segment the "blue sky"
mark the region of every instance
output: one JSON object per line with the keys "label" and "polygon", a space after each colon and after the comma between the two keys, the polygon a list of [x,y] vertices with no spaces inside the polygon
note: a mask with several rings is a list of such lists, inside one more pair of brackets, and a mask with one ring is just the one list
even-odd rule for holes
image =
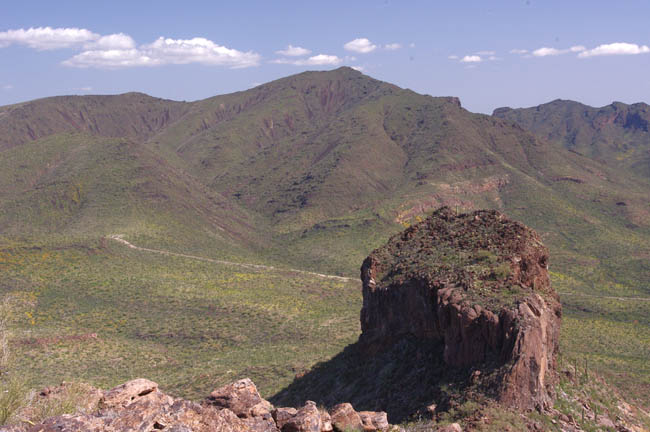
{"label": "blue sky", "polygon": [[251,1],[229,2],[205,1],[71,1],[22,1],[4,0],[0,9],[0,105],[61,94],[109,94],[138,91],[155,96],[180,100],[194,100],[240,90],[301,71],[331,69],[344,65],[357,67],[370,76],[434,96],[460,96],[463,106],[472,111],[488,113],[499,106],[532,106],[562,97],[601,107],[614,101],[650,103],[650,1],[555,1],[549,0],[483,1]]}

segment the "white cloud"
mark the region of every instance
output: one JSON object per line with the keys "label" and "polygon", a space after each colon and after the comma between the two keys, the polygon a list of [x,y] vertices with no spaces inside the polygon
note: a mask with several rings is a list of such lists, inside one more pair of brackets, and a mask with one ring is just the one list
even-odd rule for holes
{"label": "white cloud", "polygon": [[494,55],[496,51],[478,51],[480,52],[463,56],[462,58],[457,55],[449,55],[447,58],[450,60],[457,60],[462,63],[470,64],[474,64],[482,62],[486,60],[492,61],[501,59]]}
{"label": "white cloud", "polygon": [[131,49],[127,50],[90,50],[82,52],[61,63],[66,66],[82,68],[87,68],[92,67],[97,68],[112,69],[128,67],[143,66],[154,66],[162,64],[157,60],[147,56],[142,52],[137,49]]}
{"label": "white cloud", "polygon": [[559,55],[565,53],[561,50],[555,48],[549,47],[542,47],[532,52],[533,56],[540,57],[550,56],[554,56]]}
{"label": "white cloud", "polygon": [[387,50],[398,50],[402,48],[402,45],[398,43],[389,43],[391,44],[387,44],[383,47]]}
{"label": "white cloud", "polygon": [[315,56],[311,57],[306,60],[305,64],[312,65],[335,65],[341,62],[340,58],[334,55],[319,54]]}
{"label": "white cloud", "polygon": [[570,53],[575,53],[584,51],[586,48],[581,45],[576,45],[578,46],[573,46],[567,49],[558,49],[550,47],[543,47],[533,51],[532,55],[537,57],[554,56]]}
{"label": "white cloud", "polygon": [[[159,37],[154,43],[142,45],[138,48],[122,49],[93,49],[82,52],[63,62],[67,66],[85,68],[89,67],[113,69],[117,68],[141,66],[156,66],[170,64],[184,64],[195,63],[210,65],[226,66],[232,68],[244,68],[258,65],[261,58],[259,54],[252,52],[243,52],[216,44],[212,41],[204,38],[196,38],[185,40]],[[126,42],[125,38],[120,42]]]}
{"label": "white cloud", "polygon": [[39,27],[37,28],[21,29],[11,30],[0,32],[0,47],[5,47],[14,44],[21,44],[39,50],[50,50],[71,47],[99,39],[100,35],[94,33],[86,29],[72,28],[61,28]]}
{"label": "white cloud", "polygon": [[[533,51],[531,55],[538,57],[555,56],[570,53],[578,53],[578,58],[586,58],[595,56],[614,55],[633,55],[646,53],[650,53],[650,48],[646,45],[640,45],[629,43],[620,43],[603,44],[588,50],[584,45],[576,45],[566,49],[560,49],[549,47],[543,47]],[[512,50],[509,52],[516,54],[525,54],[527,50]]]}
{"label": "white cloud", "polygon": [[89,86],[85,86],[75,89],[75,90],[83,92],[89,92],[93,90],[93,87]]}
{"label": "white cloud", "polygon": [[10,84],[7,84],[2,87],[4,91],[5,90],[8,91],[13,89],[14,87],[14,86]]}
{"label": "white cloud", "polygon": [[102,36],[95,41],[87,43],[83,46],[87,50],[91,50],[95,49],[102,50],[107,50],[116,49],[125,50],[132,49],[136,47],[136,43],[131,37],[127,35],[122,33],[121,33]]}
{"label": "white cloud", "polygon": [[300,59],[296,60],[292,59],[276,59],[271,61],[271,63],[280,64],[290,64],[299,66],[303,66],[310,65],[308,66],[331,65],[336,65],[342,62],[342,59],[334,55],[318,54],[320,55],[313,56],[306,59]]}
{"label": "white cloud", "polygon": [[358,38],[344,44],[344,49],[350,51],[360,53],[369,53],[375,50],[378,47],[372,43],[369,39],[365,38]]}
{"label": "white cloud", "polygon": [[152,43],[141,47],[145,54],[158,60],[165,64],[177,64],[200,63],[204,64],[228,66],[232,68],[242,68],[259,65],[260,55],[252,52],[243,52],[216,44],[212,41],[204,38],[199,37],[187,40],[164,38],[161,37]]}
{"label": "white cloud", "polygon": [[15,44],[25,45],[38,50],[48,50],[77,47],[82,51],[62,63],[67,66],[84,68],[91,67],[111,69],[125,67],[196,63],[240,68],[258,65],[261,58],[259,54],[252,52],[243,52],[219,45],[207,39],[198,37],[189,40],[160,38],[150,44],[142,45],[138,47],[132,37],[123,33],[100,35],[86,29],[39,27],[35,28],[11,30],[0,32],[0,48]]}
{"label": "white cloud", "polygon": [[411,48],[415,48],[416,46],[416,44],[412,42],[412,43],[409,44],[410,49]]}
{"label": "white cloud", "polygon": [[528,52],[528,50],[524,49],[514,49],[510,50],[511,55],[512,54],[516,54],[520,55],[527,54]]}
{"label": "white cloud", "polygon": [[482,59],[480,56],[476,55],[465,55],[460,61],[460,62],[467,63],[477,63],[482,61]]}
{"label": "white cloud", "polygon": [[595,48],[581,52],[577,57],[583,58],[608,55],[635,55],[639,54],[650,53],[650,48],[646,45],[640,46],[636,44],[626,43],[622,43],[618,43],[604,44],[600,45]]}
{"label": "white cloud", "polygon": [[307,55],[311,53],[311,50],[297,46],[288,45],[286,49],[277,51],[275,52],[278,54],[286,56],[302,56]]}

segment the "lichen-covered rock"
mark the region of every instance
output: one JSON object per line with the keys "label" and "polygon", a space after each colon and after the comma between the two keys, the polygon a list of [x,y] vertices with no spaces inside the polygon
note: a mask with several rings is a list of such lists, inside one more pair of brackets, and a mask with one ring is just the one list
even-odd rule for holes
{"label": "lichen-covered rock", "polygon": [[161,429],[182,431],[187,430],[198,432],[218,431],[229,432],[245,432],[251,430],[229,410],[220,411],[212,407],[203,407],[198,404],[181,400],[176,401],[171,397],[160,392],[156,383],[142,379],[136,379],[105,392],[100,404],[100,410],[94,413],[67,414],[46,419],[43,423],[35,425],[27,430],[31,432],[92,432],[116,432],[140,430],[147,431]]}
{"label": "lichen-covered rock", "polygon": [[276,424],[271,414],[267,413],[262,415],[248,418],[242,419],[243,421],[248,427],[252,432],[277,432],[279,429]]}
{"label": "lichen-covered rock", "polygon": [[362,421],[363,427],[364,430],[373,432],[376,431],[387,431],[390,426],[388,422],[387,415],[385,412],[361,411],[359,415]]}
{"label": "lichen-covered rock", "polygon": [[331,420],[334,430],[340,432],[344,432],[354,430],[358,431],[363,430],[363,423],[361,418],[350,403],[342,403],[334,406],[330,411]]}
{"label": "lichen-covered rock", "polygon": [[333,427],[330,414],[325,410],[321,410],[320,413],[322,426],[321,427],[321,432],[331,432],[333,431]]}
{"label": "lichen-covered rock", "polygon": [[164,423],[163,418],[170,412],[174,402],[173,398],[157,390],[142,397],[138,398],[131,403],[125,406],[119,406],[112,409],[103,411],[102,416],[111,427],[113,429],[117,431],[138,430],[148,430],[157,429],[156,425]]}
{"label": "lichen-covered rock", "polygon": [[108,431],[104,419],[86,415],[66,415],[68,414],[47,419],[41,424],[35,426],[30,429],[26,429],[30,432],[70,432],[74,431],[93,432]]}
{"label": "lichen-covered rock", "polygon": [[235,413],[238,417],[243,418],[257,417],[266,415],[270,415],[273,408],[269,402],[261,398],[255,385],[249,378],[245,378],[225,386],[213,391],[207,399],[208,404],[221,408],[226,408]]}
{"label": "lichen-covered rock", "polygon": [[382,431],[389,429],[386,413],[367,412],[357,413],[350,404],[341,404],[335,408],[336,420],[324,409],[319,409],[314,401],[307,401],[302,408],[275,408],[260,396],[253,382],[246,378],[215,390],[202,404],[172,397],[159,390],[157,383],[144,379],[136,379],[104,392],[89,386],[76,384],[73,388],[68,384],[45,389],[39,397],[46,397],[68,392],[72,388],[87,392],[90,406],[82,405],[80,412],[52,417],[34,426],[26,422],[0,428],[0,432],[115,432],[164,430],[176,432],[333,432],[335,420],[339,431],[355,430]]}
{"label": "lichen-covered rock", "polygon": [[114,388],[104,393],[99,410],[93,413],[85,413],[69,414],[48,418],[40,424],[15,430],[34,432],[116,432],[165,430],[179,432],[191,431],[196,432],[249,432],[254,430],[243,420],[239,418],[230,410],[183,400],[176,400],[160,391],[156,383],[142,379],[137,379]]}
{"label": "lichen-covered rock", "polygon": [[278,428],[282,429],[285,423],[292,418],[295,417],[298,411],[295,408],[290,407],[286,408],[277,408],[273,410],[272,415],[275,421]]}
{"label": "lichen-covered rock", "polygon": [[282,427],[282,432],[321,432],[322,426],[320,413],[314,401],[307,401],[305,405],[297,411],[296,415],[287,420]]}
{"label": "lichen-covered rock", "polygon": [[139,400],[143,397],[157,393],[158,389],[158,385],[154,382],[143,378],[139,378],[127,382],[110,390],[105,392],[99,403],[103,409],[110,409],[120,407],[125,407]]}
{"label": "lichen-covered rock", "polygon": [[228,410],[218,410],[213,407],[201,405],[193,402],[182,400],[177,400],[174,403],[163,416],[159,417],[154,425],[154,429],[173,430],[181,431],[186,430],[197,432],[219,431],[228,432],[242,432],[250,430],[246,424],[232,412]]}
{"label": "lichen-covered rock", "polygon": [[271,413],[273,406],[267,401],[261,397],[254,383],[250,379],[245,378],[225,386],[213,391],[206,400],[206,403],[219,409],[228,409],[244,421],[252,432],[276,432],[278,429]]}
{"label": "lichen-covered rock", "polygon": [[521,408],[549,405],[554,381],[561,316],[561,306],[557,295],[550,285],[548,270],[549,254],[537,234],[522,224],[511,220],[496,211],[479,211],[461,215],[448,208],[441,208],[424,221],[391,238],[385,246],[374,251],[362,264],[363,300],[360,343],[369,354],[385,349],[408,335],[423,340],[442,342],[444,346],[443,359],[449,366],[459,368],[491,366],[491,375],[499,400],[511,406]]}

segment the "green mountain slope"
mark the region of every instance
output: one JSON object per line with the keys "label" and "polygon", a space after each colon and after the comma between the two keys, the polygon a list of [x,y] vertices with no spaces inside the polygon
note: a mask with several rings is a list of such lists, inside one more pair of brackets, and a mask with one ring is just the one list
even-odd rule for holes
{"label": "green mountain slope", "polygon": [[650,178],[650,108],[646,103],[627,104],[615,102],[610,105],[598,108],[591,107],[577,102],[561,100],[556,100],[549,103],[530,108],[520,109],[500,108],[494,111],[495,116],[513,121],[552,142],[562,144],[567,148],[593,158],[613,167],[628,170],[646,178]]}
{"label": "green mountain slope", "polygon": [[33,140],[65,132],[86,132],[96,136],[142,139],[153,134],[181,117],[189,104],[155,98],[139,93],[128,93],[123,95],[109,96],[72,96],[52,97],[14,105],[0,107],[0,149],[4,149]]}
{"label": "green mountain slope", "polygon": [[[362,242],[365,237],[394,230],[391,226],[443,204],[464,208],[499,207],[556,238],[550,242],[571,249],[576,238],[596,256],[603,250],[621,250],[632,239],[648,233],[646,189],[620,173],[586,157],[553,146],[506,121],[466,112],[454,98],[432,98],[380,82],[345,67],[334,72],[309,72],[270,83],[248,91],[214,98],[197,103],[181,122],[176,123],[156,137],[156,146],[182,159],[184,166],[210,187],[269,220],[281,245],[298,252],[287,259],[302,261],[315,268],[354,272],[362,251],[338,261],[342,249],[333,244],[331,253],[325,256],[319,246],[329,238],[352,237],[366,250],[374,243]],[[599,238],[588,246],[581,237]],[[644,249],[645,240],[637,240]]]}
{"label": "green mountain slope", "polygon": [[244,210],[198,182],[191,176],[177,169],[147,148],[127,139],[98,137],[80,133],[72,134],[63,133],[28,142],[0,152],[0,231],[6,236],[39,241],[53,238],[96,238],[113,233],[154,236],[163,239],[183,239],[182,243],[195,243],[207,237],[222,250],[245,246],[251,242],[246,235],[255,220]]}
{"label": "green mountain slope", "polygon": [[[540,231],[551,252],[551,274],[567,311],[563,344],[565,355],[587,359],[616,381],[630,386],[634,394],[648,394],[650,375],[647,359],[650,355],[650,302],[637,302],[629,308],[629,298],[650,296],[650,180],[626,160],[614,163],[597,155],[610,144],[567,149],[549,136],[535,136],[509,119],[469,113],[456,98],[424,96],[371,78],[347,67],[327,72],[307,72],[268,83],[249,90],[190,103],[166,101],[138,94],[51,98],[0,108],[0,242],[6,247],[67,243],[96,244],[100,238],[119,233],[137,245],[214,258],[270,263],[356,277],[361,260],[393,234],[442,204],[461,209],[496,208]],[[635,152],[643,153],[642,128],[635,129]],[[57,285],[53,297],[66,295]],[[123,284],[124,296],[133,287]]]}

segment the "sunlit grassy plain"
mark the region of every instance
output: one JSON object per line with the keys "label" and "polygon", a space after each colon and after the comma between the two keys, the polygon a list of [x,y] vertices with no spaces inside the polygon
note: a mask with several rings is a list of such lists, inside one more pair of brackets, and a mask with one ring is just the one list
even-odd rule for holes
{"label": "sunlit grassy plain", "polygon": [[103,248],[98,242],[88,249],[69,244],[62,250],[16,248],[2,251],[0,263],[3,275],[3,291],[12,295],[32,298],[34,306],[22,311],[16,323],[11,347],[17,360],[13,373],[27,378],[30,387],[40,387],[65,380],[86,381],[102,387],[109,387],[137,376],[153,379],[172,394],[196,398],[205,396],[216,387],[244,376],[250,376],[267,396],[290,382],[295,374],[333,355],[355,340],[359,331],[358,317],[360,294],[357,284],[281,271],[259,271],[133,251],[117,243],[109,243]]}

